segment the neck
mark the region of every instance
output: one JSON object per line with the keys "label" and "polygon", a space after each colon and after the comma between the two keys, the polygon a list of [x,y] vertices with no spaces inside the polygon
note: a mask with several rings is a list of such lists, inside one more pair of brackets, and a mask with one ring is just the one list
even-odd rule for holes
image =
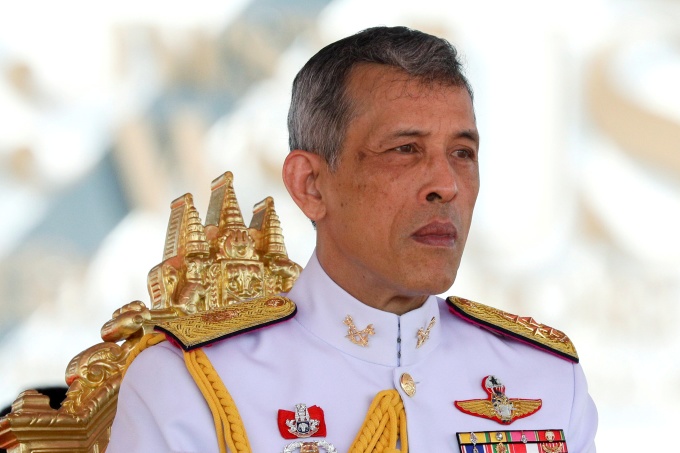
{"label": "neck", "polygon": [[412,297],[398,296],[385,299],[372,299],[370,302],[355,295],[350,292],[353,296],[365,304],[374,308],[384,311],[393,313],[397,315],[402,315],[422,306],[428,297],[420,295]]}
{"label": "neck", "polygon": [[317,253],[317,257],[321,266],[329,277],[345,291],[358,300],[366,305],[379,310],[401,315],[421,307],[430,295],[424,294],[410,294],[405,290],[399,291],[386,285],[377,278],[372,278],[370,273],[362,271],[361,267],[354,267],[350,269],[344,269],[340,266],[331,263],[337,263],[331,260],[329,264]]}

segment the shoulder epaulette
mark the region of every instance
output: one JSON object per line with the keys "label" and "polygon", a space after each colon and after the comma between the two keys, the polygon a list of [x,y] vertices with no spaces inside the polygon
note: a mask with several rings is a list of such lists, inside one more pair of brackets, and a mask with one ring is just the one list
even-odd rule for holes
{"label": "shoulder epaulette", "polygon": [[537,322],[532,317],[521,317],[478,303],[457,297],[450,297],[446,300],[452,313],[467,321],[478,325],[486,329],[531,345],[578,364],[579,359],[575,347],[567,336],[561,331]]}
{"label": "shoulder epaulette", "polygon": [[291,300],[284,297],[277,296],[259,298],[218,309],[186,316],[161,323],[155,326],[155,330],[163,332],[186,351],[202,347],[223,339],[284,321],[293,317],[297,310],[296,306]]}

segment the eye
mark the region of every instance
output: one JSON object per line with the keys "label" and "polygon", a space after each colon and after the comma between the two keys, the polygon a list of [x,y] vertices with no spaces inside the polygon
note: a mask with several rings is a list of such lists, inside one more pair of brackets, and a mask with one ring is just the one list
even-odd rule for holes
{"label": "eye", "polygon": [[411,144],[405,144],[407,145],[403,145],[393,148],[393,151],[404,154],[411,154],[417,151],[415,145]]}
{"label": "eye", "polygon": [[474,160],[476,156],[475,152],[469,149],[457,149],[451,154],[455,157],[462,159],[469,159]]}

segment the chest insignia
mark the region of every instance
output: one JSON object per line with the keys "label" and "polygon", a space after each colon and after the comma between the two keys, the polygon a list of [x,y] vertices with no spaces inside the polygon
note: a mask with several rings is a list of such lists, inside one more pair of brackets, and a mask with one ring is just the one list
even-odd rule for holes
{"label": "chest insignia", "polygon": [[432,318],[427,327],[428,328],[420,328],[417,332],[417,341],[416,348],[420,348],[429,338],[431,330],[436,322],[436,318],[432,316]]}
{"label": "chest insignia", "polygon": [[319,447],[324,449],[326,453],[337,453],[336,448],[331,444],[325,441],[321,440],[319,441],[309,442],[305,442],[299,441],[290,443],[283,449],[283,453],[292,453],[299,449],[300,453],[320,453]]}
{"label": "chest insignia", "polygon": [[322,437],[326,437],[326,427],[323,410],[317,406],[312,406],[308,408],[304,403],[295,404],[295,412],[281,409],[278,412],[278,424],[279,430],[282,436],[287,439],[308,438],[313,436]]}
{"label": "chest insignia", "polygon": [[460,401],[454,401],[455,407],[467,414],[497,421],[502,424],[509,424],[518,419],[526,417],[538,411],[542,405],[542,400],[538,399],[533,400],[527,399],[508,398],[505,394],[505,387],[497,377],[490,375],[482,379],[482,387],[488,394],[488,399],[480,399]]}
{"label": "chest insignia", "polygon": [[484,452],[505,453],[523,452],[550,453],[564,453],[568,452],[566,441],[562,430],[523,430],[519,431],[496,431],[474,432],[456,433],[461,453],[480,453]]}
{"label": "chest insignia", "polygon": [[346,336],[351,342],[355,344],[363,347],[367,347],[369,342],[369,336],[374,335],[375,331],[372,324],[369,324],[366,328],[362,330],[358,330],[355,325],[353,319],[350,315],[347,315],[344,320],[343,323],[348,326],[348,333]]}

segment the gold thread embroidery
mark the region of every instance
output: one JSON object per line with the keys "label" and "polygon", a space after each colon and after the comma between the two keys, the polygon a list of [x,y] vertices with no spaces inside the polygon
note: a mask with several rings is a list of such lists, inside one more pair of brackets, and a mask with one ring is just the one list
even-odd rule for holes
{"label": "gold thread embroidery", "polygon": [[217,309],[210,312],[186,316],[173,320],[157,324],[161,329],[172,334],[180,343],[189,348],[241,331],[249,329],[290,316],[295,310],[295,304],[290,300],[279,296],[255,299],[235,305],[229,306],[230,308]]}
{"label": "gold thread embroidery", "polygon": [[498,309],[457,297],[452,297],[448,299],[459,309],[472,318],[477,319],[501,328],[525,338],[530,339],[578,360],[578,355],[573,344],[567,336],[561,331],[546,325],[539,323],[531,317],[521,317]]}
{"label": "gold thread embroidery", "polygon": [[202,314],[201,318],[203,322],[212,323],[219,322],[234,318],[239,316],[239,313],[235,310],[229,309],[224,311],[208,312]]}

